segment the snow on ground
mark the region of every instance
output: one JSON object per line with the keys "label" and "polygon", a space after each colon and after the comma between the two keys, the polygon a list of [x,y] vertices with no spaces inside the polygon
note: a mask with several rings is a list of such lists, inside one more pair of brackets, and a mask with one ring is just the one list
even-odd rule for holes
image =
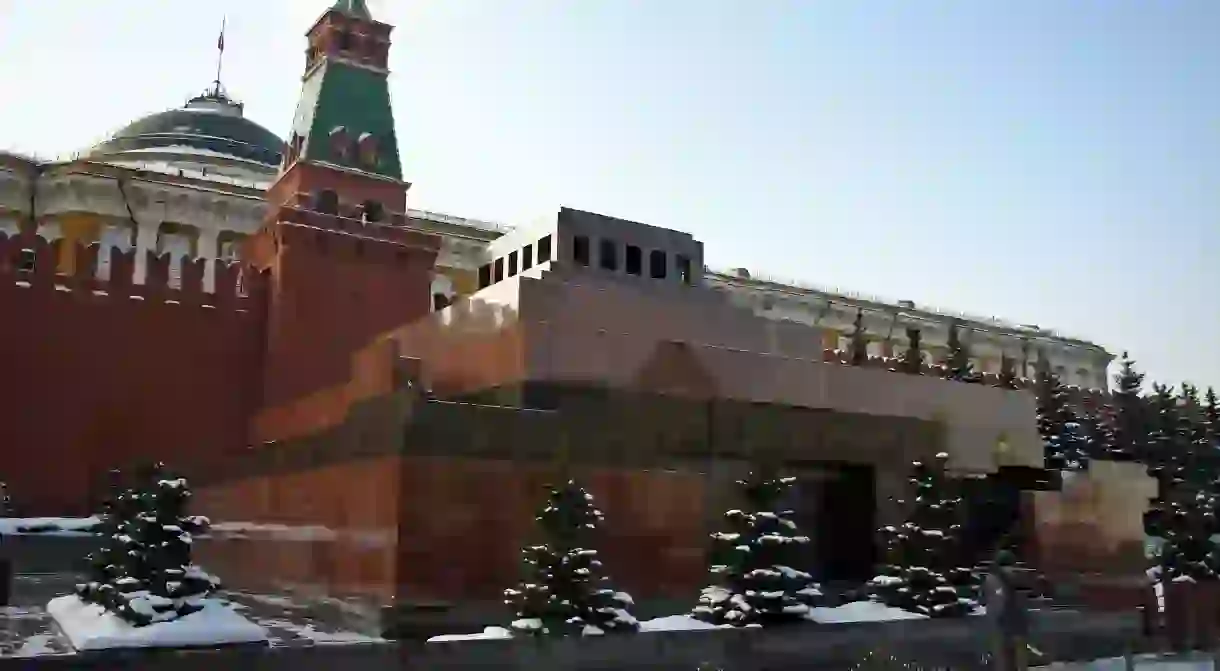
{"label": "snow on ground", "polygon": [[388,642],[384,639],[348,631],[335,631],[329,632],[320,630],[310,623],[301,623],[278,619],[276,620],[260,620],[262,625],[276,628],[305,640],[318,644],[350,644],[383,643]]}
{"label": "snow on ground", "polygon": [[[1137,655],[1134,659],[1134,665],[1137,671],[1213,671],[1214,667],[1211,658],[1181,658],[1177,659],[1154,655]],[[1050,665],[1030,668],[1045,671],[1125,671],[1126,663],[1122,657],[1099,659],[1087,662],[1061,663],[1054,663]]]}
{"label": "snow on ground", "polygon": [[41,535],[87,535],[93,533],[92,529],[101,523],[100,517],[94,516],[86,518],[66,518],[50,517],[28,518],[0,518],[0,535],[36,534]]}
{"label": "snow on ground", "polygon": [[495,626],[485,627],[484,632],[472,634],[452,634],[436,636],[429,638],[427,642],[445,642],[475,640],[500,640],[512,638],[512,633],[506,628]]}
{"label": "snow on ground", "polygon": [[701,621],[686,615],[673,615],[640,622],[640,630],[646,632],[703,630],[721,628],[720,626]]}
{"label": "snow on ground", "polygon": [[54,634],[38,634],[25,639],[20,647],[13,654],[14,657],[33,657],[63,654],[51,646],[55,638]]}
{"label": "snow on ground", "polygon": [[172,621],[155,623],[144,627],[135,627],[99,606],[84,602],[74,595],[53,598],[47,605],[47,610],[75,648],[79,651],[119,648],[175,647],[208,646],[241,643],[261,643],[267,640],[266,631],[260,626],[251,622],[224,603],[213,599],[204,600],[202,610]]}
{"label": "snow on ground", "polygon": [[820,623],[845,623],[885,621],[915,619],[927,619],[926,615],[919,614],[871,601],[855,601],[831,608],[825,607],[814,607],[807,618]]}
{"label": "snow on ground", "polygon": [[[927,616],[910,612],[869,601],[856,601],[832,608],[826,607],[814,607],[807,618],[817,623],[845,623],[868,622],[914,619],[926,619]],[[640,632],[680,631],[705,630],[730,627],[732,625],[715,625],[698,620],[687,615],[673,615],[640,622]],[[430,638],[427,642],[445,642],[471,640],[492,640],[513,638],[511,632],[504,627],[492,626],[486,627],[482,633],[442,635]],[[982,608],[974,614],[983,613]]]}

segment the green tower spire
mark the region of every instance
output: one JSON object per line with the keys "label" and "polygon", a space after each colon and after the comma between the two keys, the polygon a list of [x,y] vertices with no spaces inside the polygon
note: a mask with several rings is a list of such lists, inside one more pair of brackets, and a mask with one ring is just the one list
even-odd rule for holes
{"label": "green tower spire", "polygon": [[333,9],[347,16],[371,21],[372,17],[365,0],[337,0]]}
{"label": "green tower spire", "polygon": [[286,168],[299,161],[319,163],[402,181],[402,172],[389,93],[387,64],[392,26],[372,20],[364,0],[339,0],[315,26],[310,35],[311,48],[288,149]]}

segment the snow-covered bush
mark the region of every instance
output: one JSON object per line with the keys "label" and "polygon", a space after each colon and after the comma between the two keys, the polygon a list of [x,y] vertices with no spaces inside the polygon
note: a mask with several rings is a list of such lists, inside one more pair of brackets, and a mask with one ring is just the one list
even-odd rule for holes
{"label": "snow-covered bush", "polygon": [[738,481],[743,490],[746,509],[733,509],[724,514],[729,526],[727,531],[713,534],[713,563],[710,569],[714,583],[703,590],[699,602],[691,615],[705,622],[738,626],[764,625],[805,620],[812,607],[819,603],[822,593],[810,574],[793,567],[800,547],[809,543],[811,539],[801,534],[792,519],[793,511],[781,509],[781,500],[796,480],[790,477],[776,478],[753,473],[744,480]]}
{"label": "snow-covered bush", "polygon": [[949,492],[950,485],[945,470],[948,458],[947,453],[939,453],[931,466],[915,461],[910,481],[915,491],[907,520],[899,526],[889,526],[881,530],[886,538],[888,560],[881,573],[869,583],[871,598],[891,606],[931,617],[946,617],[966,615],[977,607],[977,576],[970,567],[959,565],[961,555],[959,546],[961,497]]}
{"label": "snow-covered bush", "polygon": [[200,610],[204,598],[219,588],[219,581],[191,563],[192,534],[206,531],[207,518],[186,516],[186,510],[191,494],[187,480],[169,475],[159,464],[147,485],[139,489],[129,489],[118,494],[107,504],[103,522],[108,538],[101,550],[91,555],[89,581],[77,586],[76,593],[82,600],[100,605],[137,627],[172,620]]}
{"label": "snow-covered bush", "polygon": [[515,618],[510,627],[514,632],[532,635],[591,635],[638,631],[639,623],[630,613],[633,603],[628,594],[610,588],[596,550],[590,548],[590,542],[601,524],[603,513],[594,506],[593,497],[573,481],[568,481],[564,486],[550,488],[547,504],[536,519],[547,542],[522,549],[526,577],[516,588],[505,590],[506,604],[514,610]]}

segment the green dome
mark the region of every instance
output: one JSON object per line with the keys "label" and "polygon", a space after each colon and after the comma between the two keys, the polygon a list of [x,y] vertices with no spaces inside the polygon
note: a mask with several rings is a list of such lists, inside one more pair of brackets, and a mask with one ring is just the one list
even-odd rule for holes
{"label": "green dome", "polygon": [[142,118],[129,124],[107,140],[92,148],[87,154],[92,157],[138,154],[153,151],[226,157],[255,163],[277,169],[281,160],[283,141],[264,127],[244,117],[242,105],[231,100],[221,92],[214,90],[188,101],[182,108],[165,111]]}

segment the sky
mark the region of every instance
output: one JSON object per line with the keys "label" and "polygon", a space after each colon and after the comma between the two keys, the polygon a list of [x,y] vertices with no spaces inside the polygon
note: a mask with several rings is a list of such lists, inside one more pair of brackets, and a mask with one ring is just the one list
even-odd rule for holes
{"label": "sky", "polygon": [[[531,222],[565,205],[689,232],[704,243],[707,264],[936,306],[1048,327],[1132,355],[1152,381],[1220,385],[1220,1],[1206,0],[385,0],[370,2],[378,18],[394,25],[392,92],[411,207],[509,223]],[[215,77],[217,33],[228,16],[223,79],[230,94],[246,103],[248,116],[283,136],[291,121],[303,68],[304,34],[328,0],[21,0],[0,3],[0,147],[51,156],[84,148],[136,117],[179,105]]]}

